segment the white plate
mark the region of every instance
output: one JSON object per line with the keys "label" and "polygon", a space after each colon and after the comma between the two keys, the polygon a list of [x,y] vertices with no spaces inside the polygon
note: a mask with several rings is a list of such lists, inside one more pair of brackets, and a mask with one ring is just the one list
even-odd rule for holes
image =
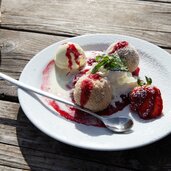
{"label": "white plate", "polygon": [[[135,115],[129,113],[129,115],[134,121],[133,133],[127,134],[114,134],[104,128],[89,126],[69,121],[59,116],[44,106],[40,100],[37,100],[34,95],[29,94],[20,89],[18,91],[19,100],[23,110],[31,122],[42,131],[51,137],[62,142],[75,146],[88,149],[101,150],[121,150],[133,148],[145,145],[156,141],[171,133],[171,91],[169,91],[171,83],[171,55],[160,48],[146,41],[123,35],[96,34],[94,35],[87,35],[71,38],[51,45],[40,52],[35,56],[32,59],[26,66],[21,74],[20,81],[24,82],[35,87],[40,88],[42,81],[42,71],[53,57],[58,46],[65,42],[72,42],[77,43],[85,50],[105,50],[109,45],[115,41],[126,40],[131,43],[137,48],[141,55],[140,70],[141,76],[147,75],[153,79],[153,84],[160,88],[164,103],[163,115],[160,119],[144,121],[140,119]],[[127,106],[121,113],[128,112]]]}

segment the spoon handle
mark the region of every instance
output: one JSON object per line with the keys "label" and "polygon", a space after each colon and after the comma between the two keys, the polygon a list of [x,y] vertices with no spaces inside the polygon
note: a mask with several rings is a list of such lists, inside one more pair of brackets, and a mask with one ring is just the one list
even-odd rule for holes
{"label": "spoon handle", "polygon": [[13,79],[13,78],[2,73],[0,73],[0,78],[1,78],[8,81],[9,82],[13,84],[22,89],[30,91],[35,93],[49,98],[64,104],[72,106],[82,111],[94,116],[95,117],[101,120],[102,118],[98,115],[94,113],[87,109],[85,109],[81,107],[78,105],[74,104],[74,103],[61,98],[47,92],[43,91],[39,89],[28,85],[20,81]]}

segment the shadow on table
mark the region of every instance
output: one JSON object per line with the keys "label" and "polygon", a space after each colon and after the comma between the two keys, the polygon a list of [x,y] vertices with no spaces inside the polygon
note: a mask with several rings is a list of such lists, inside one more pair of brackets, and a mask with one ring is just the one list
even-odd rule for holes
{"label": "shadow on table", "polygon": [[16,128],[18,143],[24,158],[31,170],[94,170],[109,170],[117,169],[122,170],[152,170],[171,169],[171,135],[157,142],[147,146],[130,150],[120,151],[109,151],[111,152],[95,151],[81,149],[64,144],[49,137],[37,129],[27,118],[23,112],[21,107],[18,112],[18,116],[17,121],[18,123]]}

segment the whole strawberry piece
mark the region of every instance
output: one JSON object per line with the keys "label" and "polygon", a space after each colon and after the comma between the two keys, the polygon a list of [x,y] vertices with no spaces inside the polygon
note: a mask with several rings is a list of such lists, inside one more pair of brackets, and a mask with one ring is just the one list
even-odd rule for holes
{"label": "whole strawberry piece", "polygon": [[130,98],[130,106],[131,110],[137,112],[139,116],[143,119],[150,119],[155,118],[161,116],[163,107],[163,102],[160,91],[156,86],[152,86],[151,84],[152,82],[151,78],[146,77],[146,82],[148,83],[144,83],[142,80],[138,80],[138,82],[139,86],[134,88],[130,94],[129,96]]}

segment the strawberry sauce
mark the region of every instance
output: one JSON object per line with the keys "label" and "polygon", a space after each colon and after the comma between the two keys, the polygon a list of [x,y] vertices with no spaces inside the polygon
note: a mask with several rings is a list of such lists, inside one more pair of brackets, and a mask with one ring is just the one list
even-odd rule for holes
{"label": "strawberry sauce", "polygon": [[100,80],[101,76],[98,74],[91,74],[90,73],[89,78],[95,80]]}
{"label": "strawberry sauce", "polygon": [[68,59],[68,68],[72,69],[72,64],[73,66],[72,59],[71,52],[74,56],[74,59],[77,65],[80,65],[80,63],[78,59],[81,54],[80,54],[74,44],[69,44],[67,49],[66,52],[66,56]]}
{"label": "strawberry sauce", "polygon": [[82,81],[81,86],[81,92],[80,103],[82,107],[84,107],[88,101],[90,97],[91,93],[91,91],[93,88],[93,84],[91,80],[90,79],[86,79]]}
{"label": "strawberry sauce", "polygon": [[74,86],[80,77],[87,73],[89,70],[90,69],[86,69],[79,72],[79,73],[74,76],[73,81],[72,80],[73,86]]}
{"label": "strawberry sauce", "polygon": [[111,52],[108,53],[111,54],[115,52],[120,49],[125,47],[128,46],[128,42],[126,41],[123,41],[116,43],[113,48]]}
{"label": "strawberry sauce", "polygon": [[47,89],[48,85],[49,73],[51,71],[55,64],[55,61],[53,60],[51,60],[43,71],[43,79],[42,77],[43,81],[43,85],[42,83],[41,88],[43,91],[47,91],[48,87]]}
{"label": "strawberry sauce", "polygon": [[135,71],[132,72],[132,75],[135,76],[139,76],[140,68],[138,66]]}
{"label": "strawberry sauce", "polygon": [[93,84],[92,78],[94,80],[100,80],[101,76],[98,74],[90,74],[88,77],[88,79],[83,80],[80,87],[81,89],[80,104],[83,108],[84,107],[88,101],[90,97],[91,93],[92,90],[94,85]]}
{"label": "strawberry sauce", "polygon": [[99,115],[106,115],[107,116],[112,115],[112,114],[117,112],[123,110],[124,106],[125,107],[130,103],[129,98],[129,97],[125,95],[121,95],[120,98],[121,96],[122,102],[119,101],[115,102],[115,106],[111,105],[111,104],[105,109],[103,111],[97,112]]}
{"label": "strawberry sauce", "polygon": [[95,58],[90,58],[87,60],[87,64],[90,66],[92,66],[94,62],[96,62]]}
{"label": "strawberry sauce", "polygon": [[54,101],[50,101],[52,102],[49,102],[49,105],[53,107],[60,115],[68,120],[83,124],[88,125],[96,126],[101,127],[105,127],[103,123],[99,120],[89,115],[88,115],[84,112],[78,110],[73,107],[69,107],[67,108],[71,111],[67,112],[65,111],[60,108],[58,104]]}

